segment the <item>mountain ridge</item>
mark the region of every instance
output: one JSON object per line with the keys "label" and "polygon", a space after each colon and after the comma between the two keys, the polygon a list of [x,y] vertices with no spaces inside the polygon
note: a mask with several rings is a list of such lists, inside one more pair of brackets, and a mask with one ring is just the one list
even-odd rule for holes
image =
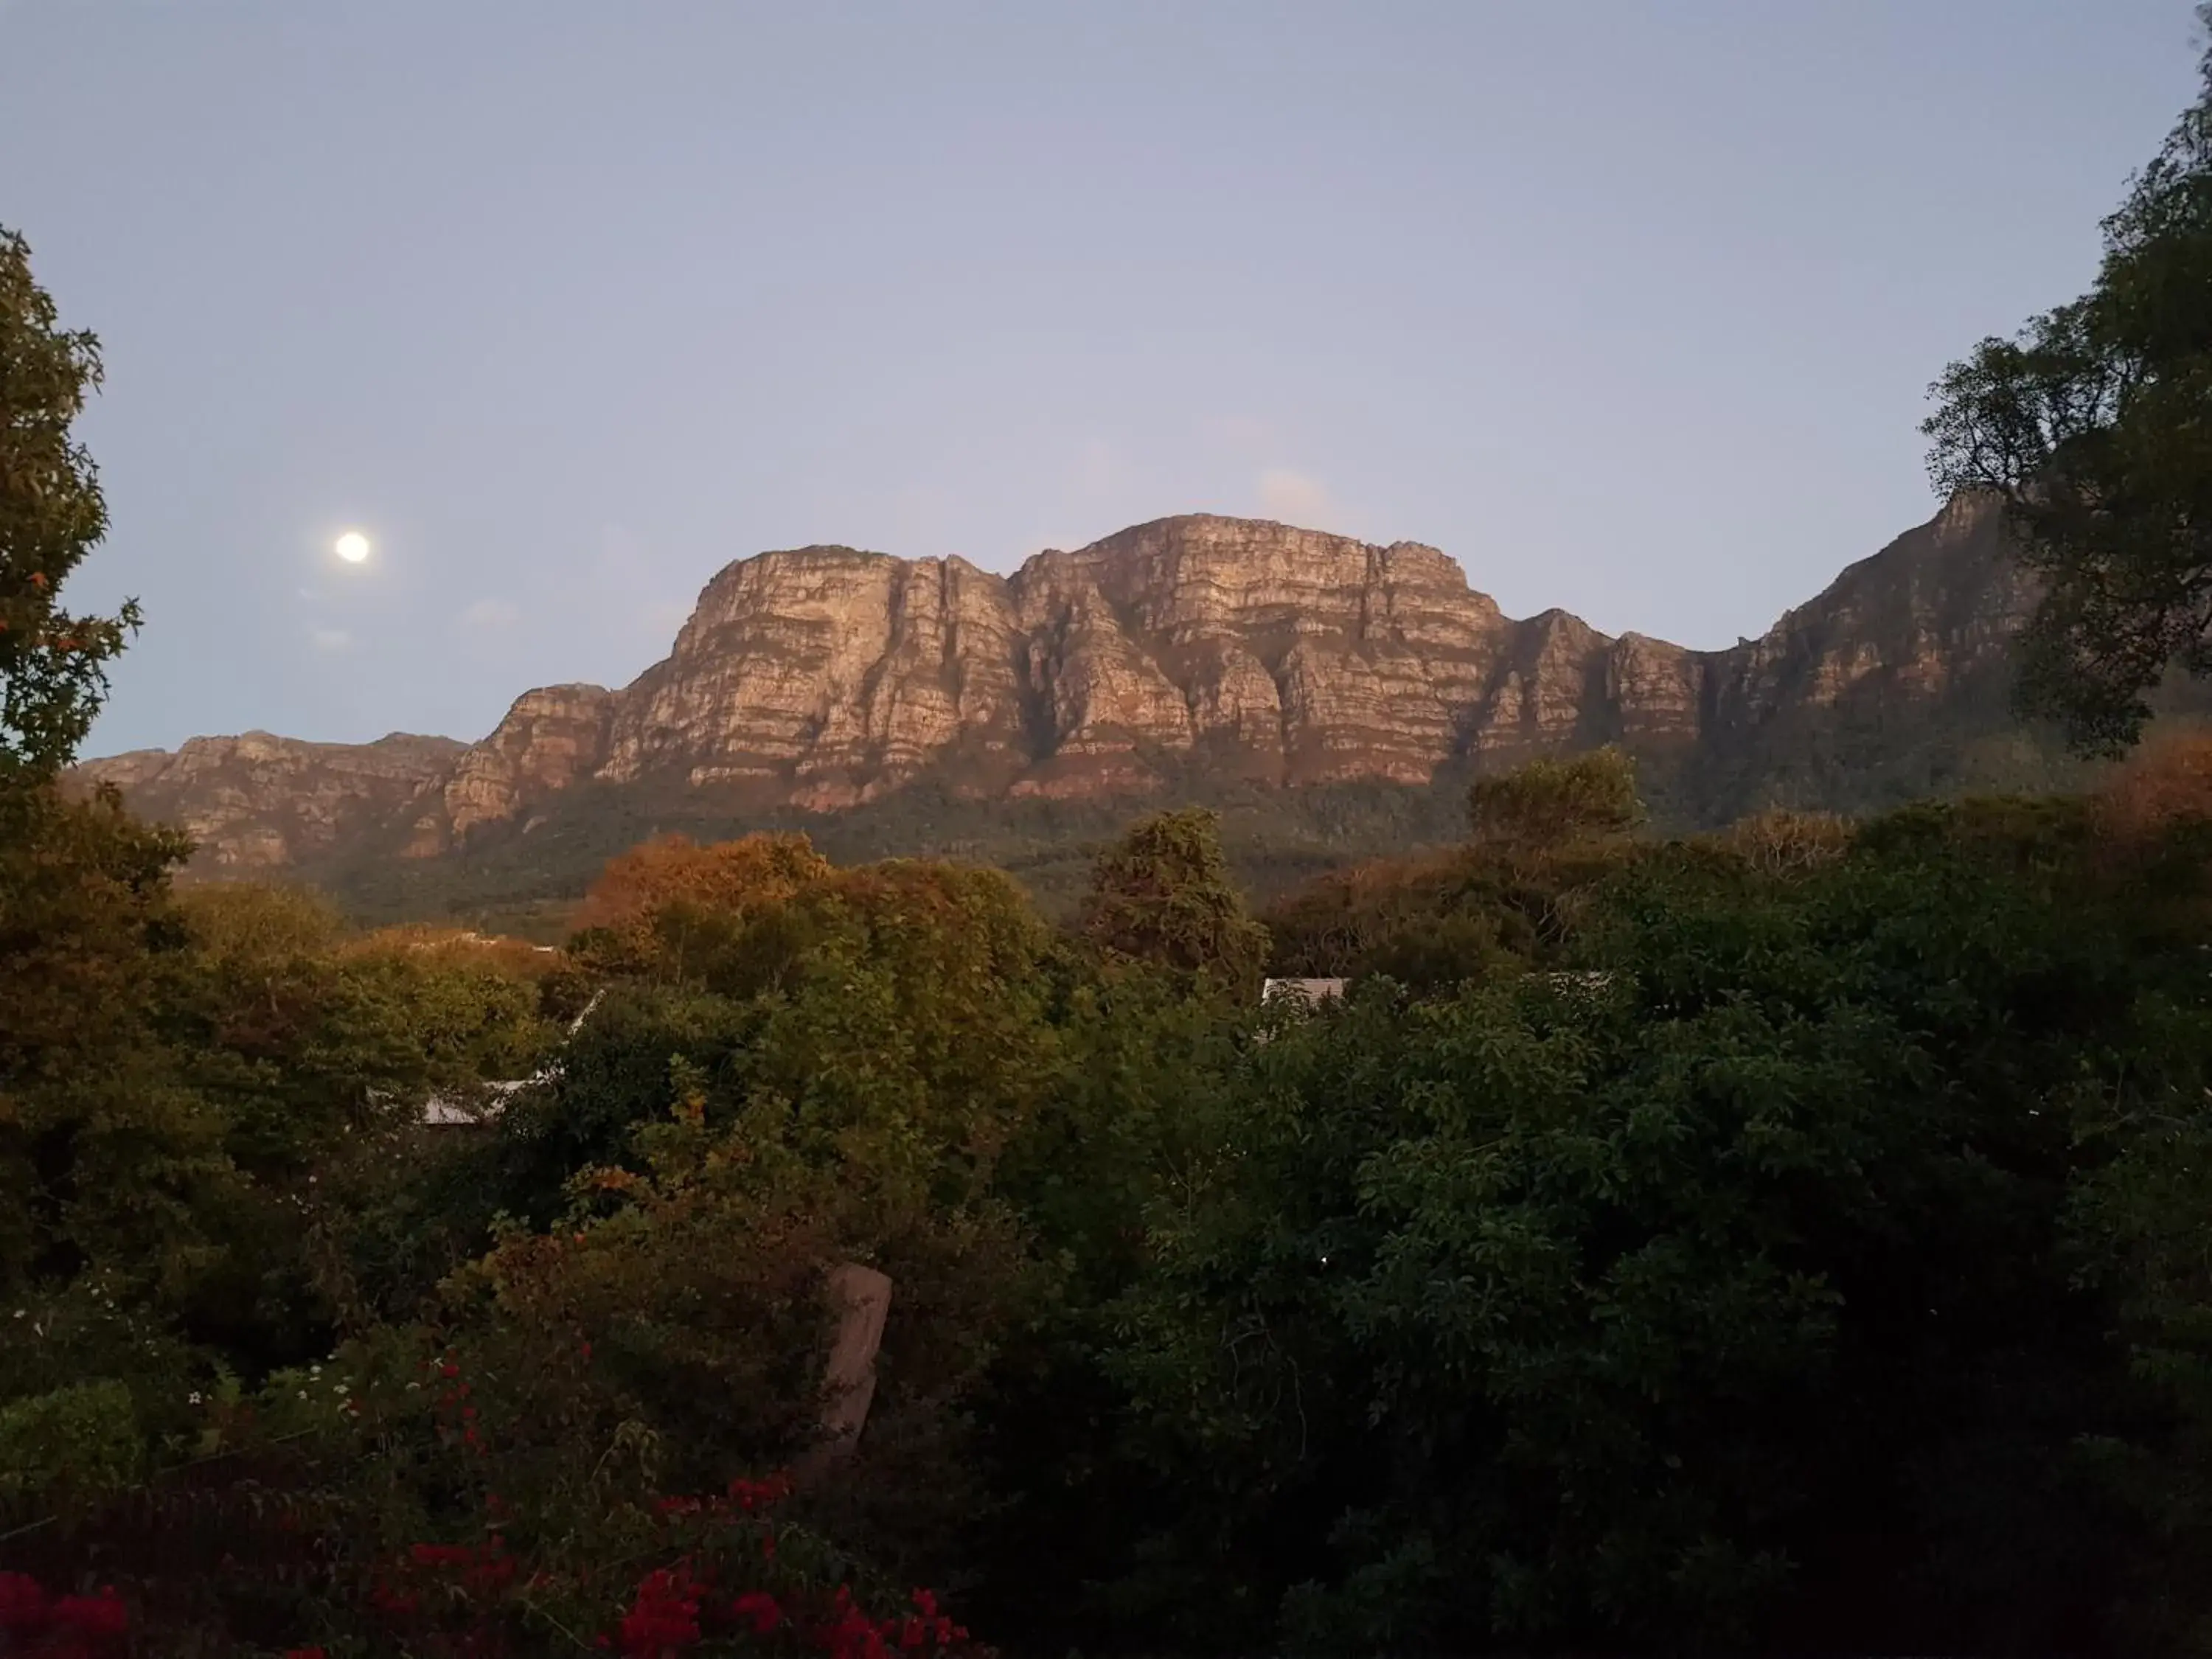
{"label": "mountain ridge", "polygon": [[1992,499],[1961,495],[1735,647],[1696,652],[1634,631],[1610,636],[1557,608],[1512,620],[1443,551],[1414,541],[1377,544],[1269,521],[1189,514],[1133,526],[1074,550],[1043,550],[1004,576],[954,557],[917,559],[829,545],[767,551],[726,564],[708,580],[667,654],[621,690],[578,683],[531,689],[479,742],[395,733],[366,745],[315,744],[255,732],[87,761],[77,777],[116,785],[139,811],[179,822],[200,841],[196,873],[310,872],[353,860],[466,861],[483,846],[538,830],[586,799],[668,800],[729,820],[809,819],[881,804],[924,781],[951,801],[1093,803],[1188,793],[1190,787],[1433,788],[1440,778],[1610,741],[1635,754],[1667,816],[1709,823],[1766,803],[1838,807],[1872,793],[1938,790],[1973,773],[1977,744],[2032,768],[2008,708],[2008,647],[2033,605]]}

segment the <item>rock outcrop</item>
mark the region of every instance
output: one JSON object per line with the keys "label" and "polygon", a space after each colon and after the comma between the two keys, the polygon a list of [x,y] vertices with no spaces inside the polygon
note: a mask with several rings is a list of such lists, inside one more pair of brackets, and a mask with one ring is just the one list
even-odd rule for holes
{"label": "rock outcrop", "polygon": [[490,737],[466,750],[447,775],[434,810],[416,819],[412,851],[435,851],[449,836],[464,836],[477,824],[512,820],[525,808],[592,775],[605,760],[617,699],[606,689],[586,684],[532,690],[518,699]]}
{"label": "rock outcrop", "polygon": [[1451,764],[1488,769],[1547,751],[1617,740],[1686,782],[1704,817],[1754,805],[1776,768],[1819,793],[1807,757],[1849,757],[1942,720],[1966,702],[1984,711],[2033,594],[2007,556],[1995,505],[1964,498],[1840,578],[1762,636],[1722,652],[1694,652],[1633,633],[1613,639],[1560,611],[1514,622],[1438,550],[1410,542],[1382,546],[1270,523],[1194,514],[1136,526],[1074,551],[1046,550],[1003,578],[957,559],[910,561],[836,546],[767,553],[728,565],[708,584],[669,655],[623,690],[568,684],[526,693],[491,734],[473,746],[398,735],[357,749],[250,735],[89,763],[85,774],[117,783],[142,810],[183,821],[224,870],[295,863],[380,824],[397,849],[426,858],[534,819],[579,786],[720,793],[752,805],[830,811],[876,799],[926,775],[971,795],[1066,798],[1158,788],[1181,764],[1288,787],[1370,778],[1419,785]]}
{"label": "rock outcrop", "polygon": [[84,763],[74,771],[82,784],[116,786],[136,811],[184,827],[200,845],[195,864],[222,873],[244,874],[307,862],[381,828],[433,792],[471,750],[453,739],[395,732],[368,744],[316,744],[253,731],[240,736],[193,738],[175,751],[141,750]]}

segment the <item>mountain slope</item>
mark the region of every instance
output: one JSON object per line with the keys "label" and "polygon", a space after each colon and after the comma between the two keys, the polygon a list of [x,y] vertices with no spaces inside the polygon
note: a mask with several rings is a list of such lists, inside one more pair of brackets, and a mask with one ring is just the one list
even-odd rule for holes
{"label": "mountain slope", "polygon": [[1381,546],[1273,524],[1194,514],[1138,526],[1073,552],[1043,551],[1004,578],[955,559],[911,561],[834,546],[766,553],[728,565],[707,585],[668,656],[623,690],[572,684],[528,691],[479,744],[395,735],[369,745],[307,744],[257,733],[87,763],[79,773],[195,831],[204,872],[290,871],[355,891],[415,892],[376,908],[572,891],[611,840],[678,823],[704,833],[786,823],[880,852],[1057,843],[1097,833],[1147,797],[1232,801],[1258,827],[1277,820],[1299,864],[1452,832],[1463,778],[1547,751],[1620,741],[1634,752],[1664,817],[1711,823],[1768,802],[1836,807],[2036,774],[2049,757],[2007,714],[2008,647],[2033,605],[1991,501],[1964,497],[1841,576],[1759,637],[1722,652],[1695,652],[1632,633],[1613,639],[1560,611],[1512,621],[1441,551],[1413,543]]}

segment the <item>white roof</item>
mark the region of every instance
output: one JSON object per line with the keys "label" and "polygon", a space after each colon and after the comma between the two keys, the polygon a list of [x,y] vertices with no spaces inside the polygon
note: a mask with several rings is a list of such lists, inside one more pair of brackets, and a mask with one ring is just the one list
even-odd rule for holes
{"label": "white roof", "polygon": [[1272,978],[1263,981],[1261,1000],[1293,1000],[1310,1004],[1343,998],[1347,980],[1338,978]]}
{"label": "white roof", "polygon": [[[434,1095],[426,1100],[420,1121],[428,1126],[464,1126],[488,1122],[496,1118],[512,1096],[523,1088],[551,1080],[557,1073],[559,1055],[526,1078],[489,1082],[481,1085],[485,1096],[478,1101],[465,1103],[451,1096]],[[573,1037],[604,996],[604,988],[595,992],[568,1027],[568,1036]]]}

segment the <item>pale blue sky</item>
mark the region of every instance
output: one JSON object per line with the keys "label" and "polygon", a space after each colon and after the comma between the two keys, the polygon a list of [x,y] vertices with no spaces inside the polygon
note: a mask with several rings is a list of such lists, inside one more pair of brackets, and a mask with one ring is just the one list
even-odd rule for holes
{"label": "pale blue sky", "polygon": [[[1562,605],[1599,625],[1715,647],[1751,633],[1930,510],[1916,430],[1927,382],[1977,338],[2079,291],[2094,269],[2097,222],[2195,89],[2196,27],[2183,0],[1597,0],[776,4],[0,0],[0,221],[23,230],[67,319],[103,335],[112,374],[86,432],[106,474],[114,533],[72,587],[81,602],[136,592],[149,614],[92,753],[251,727],[352,740],[397,728],[480,736],[527,685],[581,678],[621,684],[661,653],[700,585],[730,558],[813,540],[970,558],[991,568],[1173,512],[1246,513],[1445,548],[1514,615]],[[377,539],[368,567],[339,569],[328,545],[349,524]]]}

